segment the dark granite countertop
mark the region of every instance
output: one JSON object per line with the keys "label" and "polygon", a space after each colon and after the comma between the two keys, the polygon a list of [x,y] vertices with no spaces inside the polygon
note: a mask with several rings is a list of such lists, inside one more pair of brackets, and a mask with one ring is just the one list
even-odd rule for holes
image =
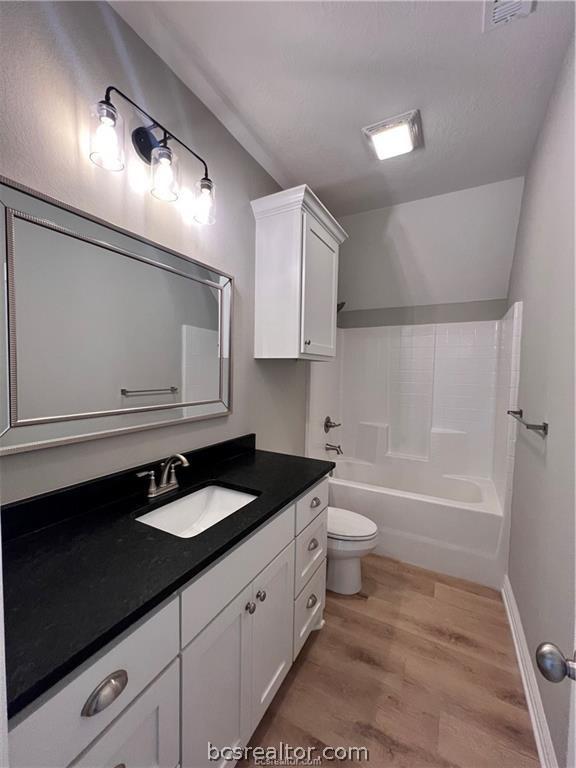
{"label": "dark granite countertop", "polygon": [[[252,532],[333,469],[333,463],[253,449],[255,436],[251,435],[187,454],[191,468],[178,470],[180,489],[148,504],[145,479],[135,479],[135,472],[158,465],[151,464],[5,507],[2,511],[4,591],[8,709],[9,717],[14,715]],[[137,522],[134,518],[205,485],[211,481],[259,494],[257,499],[196,537],[183,539]]]}

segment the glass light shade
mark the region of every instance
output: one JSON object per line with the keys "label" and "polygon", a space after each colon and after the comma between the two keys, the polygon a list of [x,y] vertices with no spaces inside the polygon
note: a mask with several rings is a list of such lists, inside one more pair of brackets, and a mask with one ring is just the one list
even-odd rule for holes
{"label": "glass light shade", "polygon": [[194,220],[202,225],[215,223],[215,194],[213,182],[207,178],[202,178],[196,185],[196,198],[194,208]]}
{"label": "glass light shade", "polygon": [[90,158],[96,165],[110,171],[121,171],[124,167],[124,134],[122,117],[111,103],[100,101],[91,109]]}
{"label": "glass light shade", "polygon": [[179,174],[178,161],[177,157],[169,147],[165,146],[157,146],[152,150],[151,157],[151,194],[158,199],[166,201],[174,201],[178,199],[179,189]]}

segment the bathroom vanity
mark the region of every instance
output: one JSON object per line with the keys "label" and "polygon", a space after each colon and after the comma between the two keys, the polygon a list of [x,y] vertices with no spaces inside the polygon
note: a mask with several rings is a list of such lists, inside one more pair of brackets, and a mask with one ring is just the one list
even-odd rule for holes
{"label": "bathroom vanity", "polygon": [[[150,471],[149,465],[10,505],[3,509],[6,636],[11,768],[159,766],[165,768],[234,764],[208,758],[208,742],[217,748],[245,746],[311,632],[321,627],[325,596],[327,476],[333,463],[255,450],[253,434],[185,455],[190,466],[178,468],[179,487],[160,499],[146,499],[146,485],[138,473]],[[251,493],[253,500],[199,534],[187,538],[154,528],[137,519],[208,486]]]}

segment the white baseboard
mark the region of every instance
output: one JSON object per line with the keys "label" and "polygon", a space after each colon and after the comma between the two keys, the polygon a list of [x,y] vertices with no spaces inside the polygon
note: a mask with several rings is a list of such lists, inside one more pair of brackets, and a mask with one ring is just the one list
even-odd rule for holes
{"label": "white baseboard", "polygon": [[502,595],[511,629],[529,711],[540,761],[542,768],[560,768],[557,759],[541,698],[535,673],[516,601],[508,575],[505,575],[503,582]]}

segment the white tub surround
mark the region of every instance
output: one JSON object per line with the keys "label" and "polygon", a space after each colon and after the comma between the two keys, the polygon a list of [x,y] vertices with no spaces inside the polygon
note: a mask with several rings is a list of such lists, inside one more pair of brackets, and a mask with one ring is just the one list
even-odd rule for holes
{"label": "white tub surround", "polygon": [[[363,514],[379,525],[378,553],[499,588],[507,566],[511,477],[513,470],[516,422],[505,413],[517,404],[521,304],[514,305],[502,320],[431,325],[339,329],[339,354],[334,361],[322,366],[311,364],[308,397],[307,450],[312,457],[326,457],[325,442],[341,444],[344,452],[330,481],[330,504]],[[343,425],[325,434],[322,423],[327,415]]]}

